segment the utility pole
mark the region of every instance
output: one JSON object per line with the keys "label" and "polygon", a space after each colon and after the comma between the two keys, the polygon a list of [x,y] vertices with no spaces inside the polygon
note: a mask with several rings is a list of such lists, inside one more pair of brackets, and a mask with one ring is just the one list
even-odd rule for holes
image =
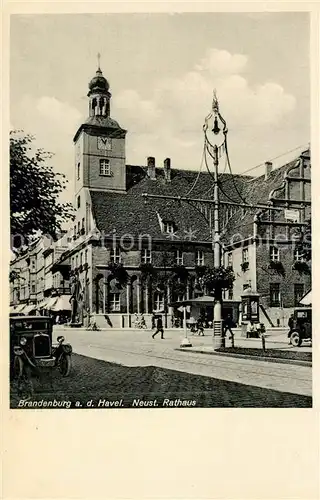
{"label": "utility pole", "polygon": [[[218,156],[218,147],[216,144],[213,149],[214,180],[215,183],[214,188],[214,223],[213,246],[214,264],[214,268],[217,269],[221,266],[221,251],[220,234],[219,211],[219,199],[218,176],[218,167],[219,163]],[[213,335],[214,347],[218,349],[225,346],[225,339],[223,338],[222,317],[222,301],[221,290],[215,289],[215,297],[213,315]]]}
{"label": "utility pole", "polygon": [[[213,173],[214,183],[214,213],[213,236],[212,244],[213,248],[214,266],[215,270],[219,269],[222,263],[221,260],[220,224],[219,217],[220,208],[219,197],[219,182],[218,177],[219,155],[226,142],[227,128],[225,120],[222,117],[219,111],[219,106],[215,90],[213,93],[212,110],[210,114],[206,117],[204,127],[203,127],[205,135],[205,146],[213,160],[213,165],[214,169]],[[218,285],[214,291],[213,327],[213,336],[214,348],[218,349],[225,346],[225,340],[223,336],[222,313],[222,290]],[[207,131],[209,128],[209,121],[213,120],[213,125],[211,130],[215,136],[218,136],[221,131],[223,135],[223,139],[220,145],[211,144],[207,136]],[[222,130],[220,127],[222,124]]]}
{"label": "utility pole", "polygon": [[[185,201],[189,203],[198,203],[207,204],[214,207],[213,225],[211,219],[208,222],[212,236],[212,247],[214,263],[214,267],[216,270],[221,267],[221,252],[220,231],[219,210],[220,212],[219,189],[218,169],[219,163],[219,157],[225,149],[226,142],[227,128],[226,123],[219,111],[218,101],[214,90],[212,105],[212,110],[206,118],[203,128],[205,136],[205,147],[210,156],[213,160],[213,164],[214,198],[208,200],[186,197],[150,194],[145,193],[142,195],[146,198],[171,199],[177,201]],[[222,291],[218,286],[215,291],[215,296],[213,313],[213,335],[214,347],[217,349],[225,345],[225,341],[222,330]],[[213,119],[213,126],[211,130],[216,137],[221,132],[223,135],[223,139],[219,145],[211,143],[207,136],[207,132],[211,119]],[[223,205],[231,205],[242,206],[239,203],[222,202]],[[222,128],[219,127],[219,121],[222,126]]]}

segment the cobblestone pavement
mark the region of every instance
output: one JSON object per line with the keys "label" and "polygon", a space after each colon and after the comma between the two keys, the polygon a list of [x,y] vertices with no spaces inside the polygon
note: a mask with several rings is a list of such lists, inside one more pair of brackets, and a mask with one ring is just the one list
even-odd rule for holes
{"label": "cobblestone pavement", "polygon": [[[114,330],[90,331],[75,329],[54,327],[54,336],[63,335],[72,345],[76,353],[93,358],[120,364],[129,367],[141,367],[150,366],[178,371],[196,375],[200,375],[231,382],[289,393],[312,396],[312,369],[309,367],[252,360],[226,357],[186,352],[176,351],[175,348],[179,347],[183,332],[175,330],[165,330],[165,339],[161,340],[158,335],[155,339],[151,338],[152,332],[148,330]],[[210,344],[212,340],[210,334],[203,337],[191,337],[193,345],[197,347]]]}

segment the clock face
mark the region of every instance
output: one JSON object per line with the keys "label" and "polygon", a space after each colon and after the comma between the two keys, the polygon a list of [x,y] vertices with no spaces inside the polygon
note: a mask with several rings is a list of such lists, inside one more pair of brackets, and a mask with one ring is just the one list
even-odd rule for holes
{"label": "clock face", "polygon": [[112,143],[111,138],[103,137],[98,137],[98,149],[101,150],[111,150],[112,148]]}

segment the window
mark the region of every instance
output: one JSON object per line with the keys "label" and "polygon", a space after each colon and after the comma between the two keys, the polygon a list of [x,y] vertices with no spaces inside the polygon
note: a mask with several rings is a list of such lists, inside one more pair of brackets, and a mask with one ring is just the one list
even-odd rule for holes
{"label": "window", "polygon": [[197,251],[196,256],[196,265],[199,266],[204,266],[204,252],[202,251]]}
{"label": "window", "polygon": [[31,292],[32,294],[36,293],[36,283],[34,280],[31,285]]}
{"label": "window", "polygon": [[178,294],[176,297],[176,301],[179,302],[184,301],[185,299],[185,295],[183,294]]}
{"label": "window", "polygon": [[76,255],[75,260],[75,265],[77,269],[78,267],[78,255]]}
{"label": "window", "polygon": [[166,233],[170,234],[174,233],[174,226],[173,222],[164,222],[163,225],[163,231]]}
{"label": "window", "polygon": [[85,263],[88,263],[88,250],[85,250]]}
{"label": "window", "polygon": [[80,180],[80,161],[77,165],[77,180]]}
{"label": "window", "polygon": [[74,232],[73,239],[76,239],[76,224],[74,227]]}
{"label": "window", "polygon": [[270,256],[270,260],[272,261],[279,262],[280,259],[279,254],[279,248],[275,247],[276,246],[272,246],[271,245],[269,254]]}
{"label": "window", "polygon": [[110,301],[109,303],[110,307],[110,311],[114,312],[116,311],[120,311],[120,293],[111,293],[109,297],[110,297]]}
{"label": "window", "polygon": [[248,280],[247,282],[243,284],[243,291],[247,290],[247,289],[251,288],[251,280]]}
{"label": "window", "polygon": [[297,250],[294,250],[294,261],[297,262],[299,261],[302,262],[304,261],[304,257],[300,254],[299,250],[295,249]]}
{"label": "window", "polygon": [[108,159],[104,159],[100,160],[100,175],[103,176],[109,176],[111,175],[110,160]]}
{"label": "window", "polygon": [[175,258],[177,266],[178,265],[183,265],[183,252],[182,252],[179,250],[178,249],[175,253]]}
{"label": "window", "polygon": [[78,221],[77,228],[77,232],[79,236],[80,233],[80,221]]}
{"label": "window", "polygon": [[233,267],[233,256],[232,252],[229,252],[227,256],[227,267]]}
{"label": "window", "polygon": [[80,206],[80,196],[78,196],[77,199],[77,207],[79,210]]}
{"label": "window", "polygon": [[141,257],[142,263],[146,264],[149,263],[149,265],[152,261],[152,259],[151,250],[147,249],[143,249],[142,251],[142,255]]}
{"label": "window", "polygon": [[110,258],[111,258],[111,262],[116,263],[120,263],[121,261],[121,252],[119,248],[118,247],[111,249],[111,253]]}
{"label": "window", "polygon": [[294,284],[294,306],[297,307],[300,305],[300,301],[304,295],[304,284],[298,283],[299,284]]}
{"label": "window", "polygon": [[270,307],[280,307],[281,298],[280,295],[280,284],[278,283],[271,283],[270,286]]}
{"label": "window", "polygon": [[245,263],[249,262],[249,256],[248,249],[243,249],[242,254],[242,262]]}
{"label": "window", "polygon": [[231,300],[233,299],[233,288],[231,289],[229,289],[228,294],[228,299]]}
{"label": "window", "polygon": [[155,292],[154,303],[154,310],[156,311],[160,311],[164,309],[164,297],[163,293],[157,292],[156,294]]}
{"label": "window", "polygon": [[83,263],[83,254],[81,251],[80,256],[80,267]]}

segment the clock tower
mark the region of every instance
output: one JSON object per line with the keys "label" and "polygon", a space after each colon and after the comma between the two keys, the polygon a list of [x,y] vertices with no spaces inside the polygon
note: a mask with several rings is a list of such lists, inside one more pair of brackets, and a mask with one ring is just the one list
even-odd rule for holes
{"label": "clock tower", "polygon": [[110,117],[110,105],[111,95],[109,91],[109,83],[103,75],[99,64],[96,74],[90,81],[88,94],[89,102],[89,117],[79,128],[74,137],[75,153],[75,195],[77,200],[82,191],[87,189],[99,191],[125,193],[126,189],[125,139],[126,133],[115,120]]}

